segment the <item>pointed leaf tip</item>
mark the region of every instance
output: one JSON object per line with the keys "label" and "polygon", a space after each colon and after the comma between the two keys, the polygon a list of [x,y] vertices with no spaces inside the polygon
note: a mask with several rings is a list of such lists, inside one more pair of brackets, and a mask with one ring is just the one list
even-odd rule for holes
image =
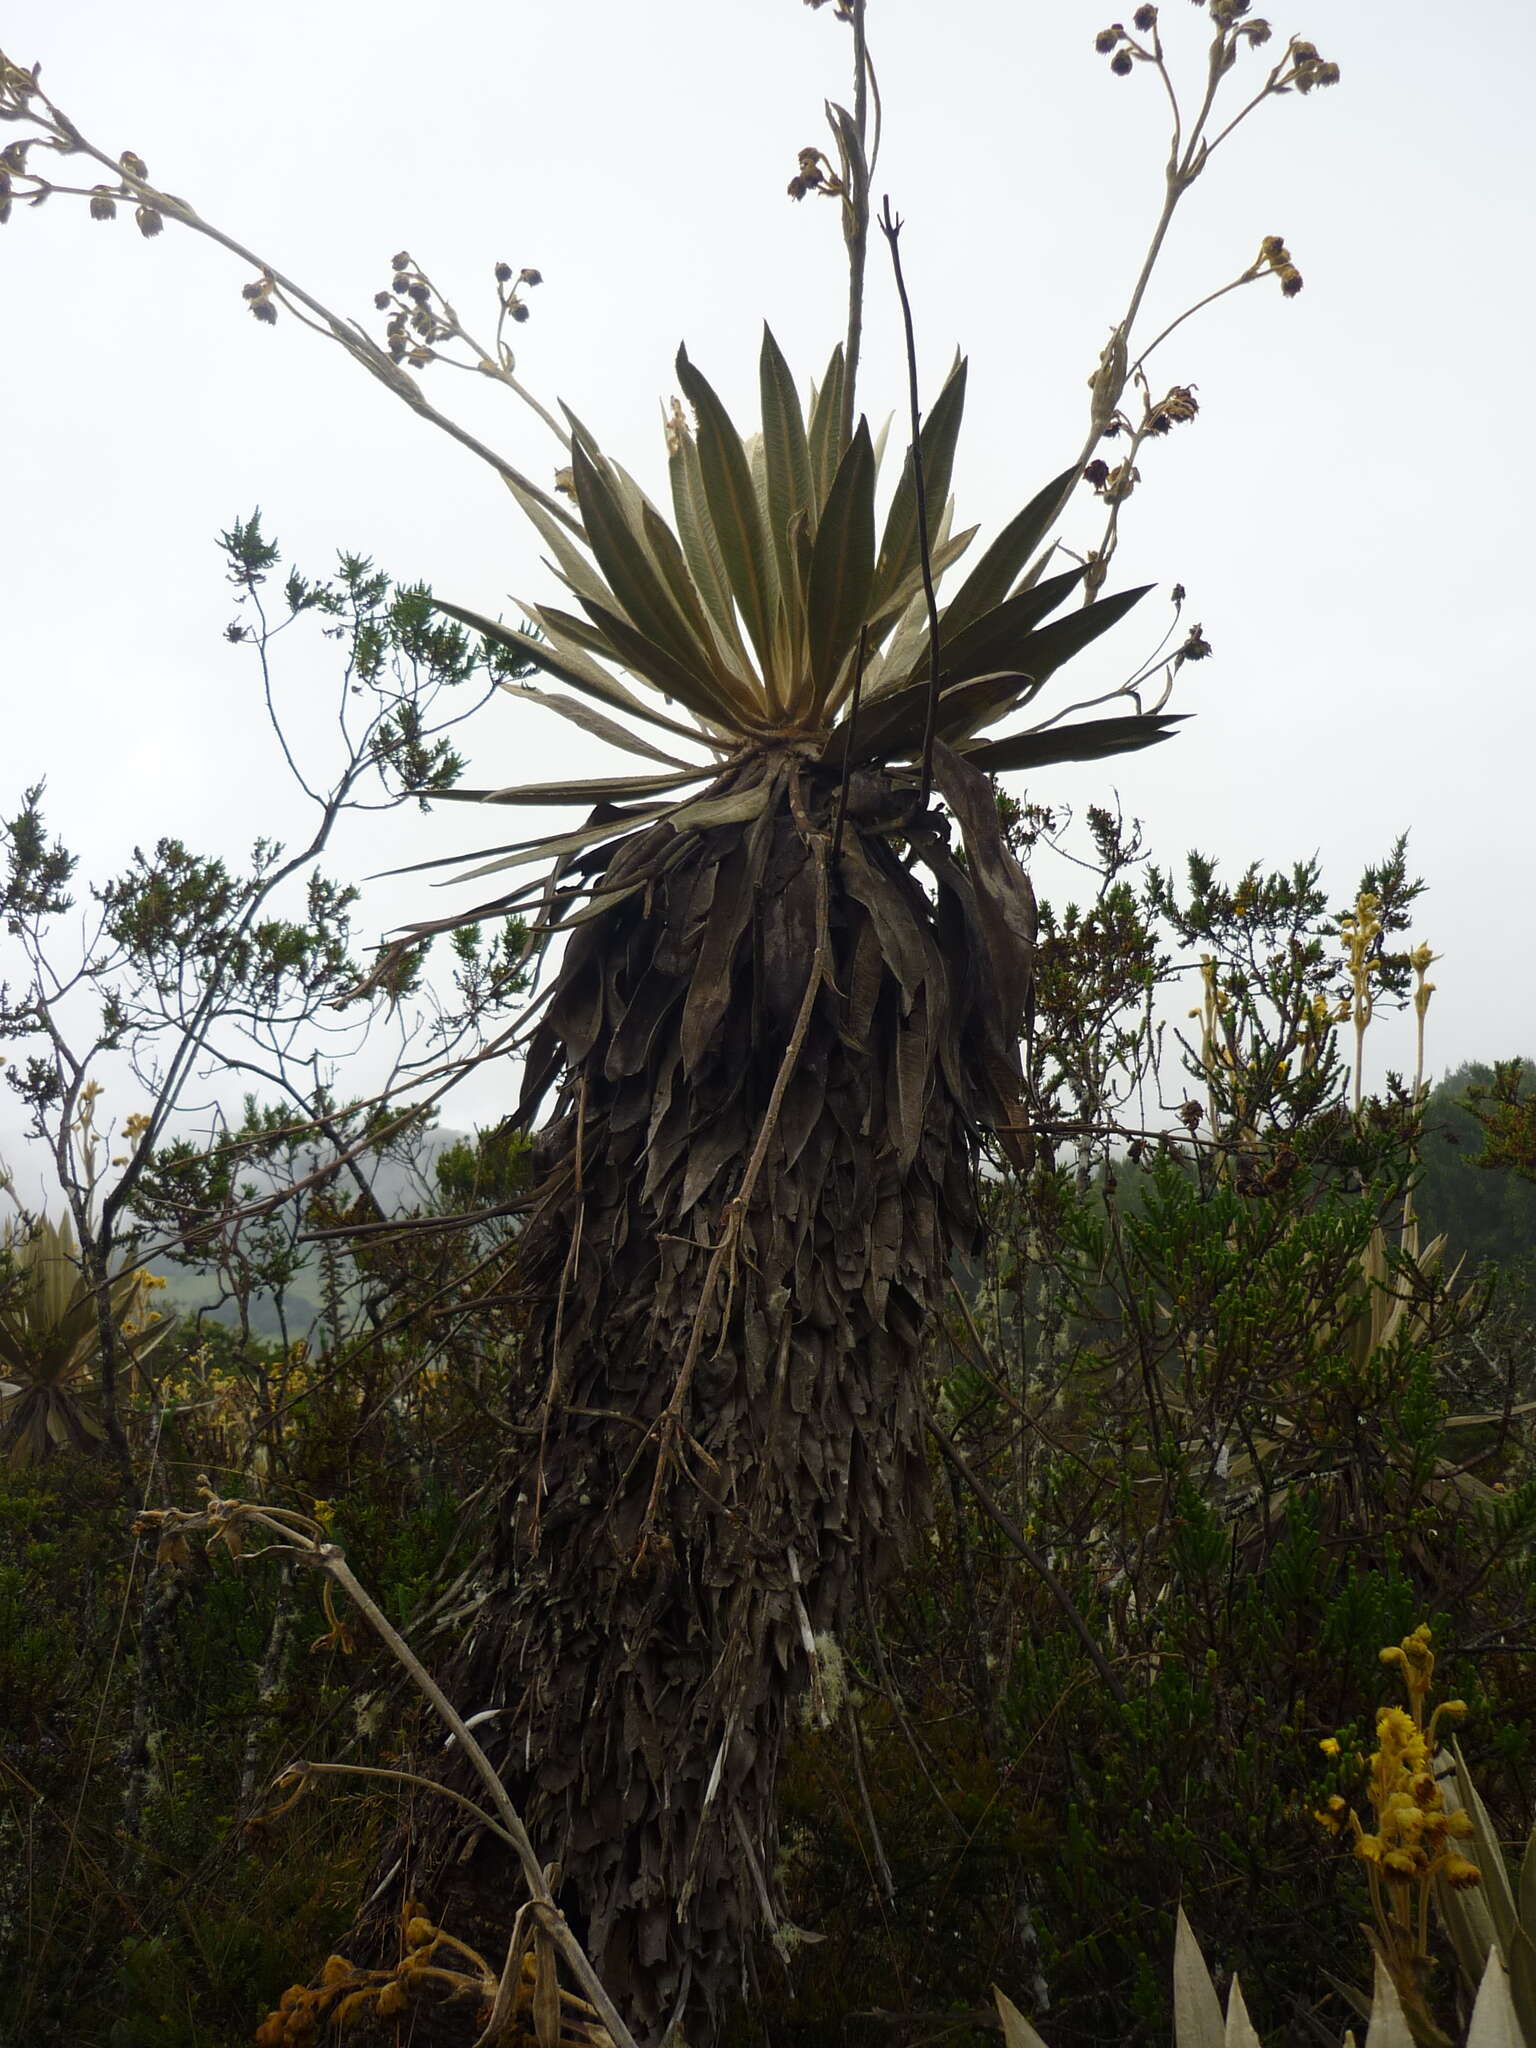
{"label": "pointed leaf tip", "polygon": [[999,1988],[993,1985],[993,1994],[1002,2028],[1006,2048],[1047,2048],[1042,2038],[1029,2022]]}
{"label": "pointed leaf tip", "polygon": [[1227,2034],[1215,1988],[1197,1940],[1181,1905],[1177,1914],[1174,1965],[1175,2028],[1177,2048],[1225,2048]]}

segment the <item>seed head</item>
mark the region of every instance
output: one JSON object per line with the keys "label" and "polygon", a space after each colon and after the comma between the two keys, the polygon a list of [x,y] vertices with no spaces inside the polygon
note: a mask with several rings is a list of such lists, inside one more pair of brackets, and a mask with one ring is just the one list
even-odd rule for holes
{"label": "seed head", "polygon": [[1133,24],[1140,33],[1148,33],[1155,28],[1158,17],[1157,6],[1150,4],[1145,4],[1138,8],[1133,16]]}
{"label": "seed head", "polygon": [[116,217],[117,207],[109,187],[99,186],[93,188],[89,204],[90,219],[98,221],[110,221]]}
{"label": "seed head", "polygon": [[1341,75],[1338,63],[1316,59],[1312,59],[1296,65],[1294,80],[1297,90],[1305,95],[1315,87],[1324,88],[1337,84]]}
{"label": "seed head", "polygon": [[141,204],[135,210],[135,222],[142,236],[149,239],[159,235],[163,230],[164,221],[160,212],[152,206]]}
{"label": "seed head", "polygon": [[518,283],[530,288],[539,286],[543,281],[541,272],[537,268],[525,267],[519,273]]}
{"label": "seed head", "polygon": [[497,283],[504,285],[511,281],[513,273],[510,265],[504,261],[498,261],[495,266],[494,275]]}
{"label": "seed head", "polygon": [[1123,39],[1125,34],[1123,26],[1117,23],[1097,33],[1095,40],[1095,50],[1100,54],[1107,55],[1114,50]]}
{"label": "seed head", "polygon": [[392,270],[397,272],[409,270],[412,266],[409,252],[401,251],[394,255],[390,260]]}
{"label": "seed head", "polygon": [[1134,59],[1129,49],[1120,48],[1110,60],[1110,69],[1116,76],[1128,76],[1133,69]]}
{"label": "seed head", "polygon": [[140,181],[146,181],[148,176],[147,168],[143,160],[132,151],[125,151],[120,154],[119,163],[125,173]]}

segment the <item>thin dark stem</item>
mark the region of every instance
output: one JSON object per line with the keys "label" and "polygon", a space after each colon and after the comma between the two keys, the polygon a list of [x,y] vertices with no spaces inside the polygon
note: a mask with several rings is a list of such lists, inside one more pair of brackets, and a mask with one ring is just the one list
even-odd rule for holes
{"label": "thin dark stem", "polygon": [[867,650],[868,626],[861,624],[855,656],[855,666],[850,710],[847,725],[847,742],[844,752],[843,766],[831,848],[830,864],[835,874],[839,856],[848,801],[855,739]]}
{"label": "thin dark stem", "polygon": [[849,299],[839,448],[846,450],[851,443],[856,412],[856,386],[861,348],[869,215],[867,139],[868,61],[865,33],[865,0],[852,0],[855,67],[853,119],[862,161],[849,163],[849,189],[844,206],[844,228],[849,264]]}
{"label": "thin dark stem", "polygon": [[917,805],[913,816],[921,818],[928,805],[932,779],[932,757],[940,683],[940,627],[932,569],[925,480],[920,442],[921,420],[914,325],[899,253],[900,218],[893,217],[888,196],[883,196],[881,226],[889,247],[903,319],[908,373],[911,434],[911,453],[921,567],[930,636],[930,672]]}
{"label": "thin dark stem", "polygon": [[981,1508],[1007,1538],[1047,1588],[1078,1637],[1107,1689],[1119,1705],[1125,1705],[1128,1696],[1067,1590],[1038,1549],[1030,1542],[1014,1518],[1000,1505],[948,1435],[930,1415],[926,1423],[945,1460],[966,1483]]}

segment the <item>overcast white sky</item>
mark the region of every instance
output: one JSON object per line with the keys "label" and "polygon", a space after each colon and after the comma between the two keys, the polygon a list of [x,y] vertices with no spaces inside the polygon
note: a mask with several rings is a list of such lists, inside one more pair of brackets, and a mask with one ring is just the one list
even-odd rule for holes
{"label": "overcast white sky", "polygon": [[[1218,659],[1185,672],[1179,707],[1200,714],[1171,744],[1107,770],[1051,770],[1029,793],[1084,804],[1116,786],[1164,862],[1196,843],[1232,868],[1319,853],[1338,897],[1404,826],[1431,889],[1418,934],[1444,953],[1430,1039],[1434,1066],[1536,1048],[1536,950],[1531,944],[1533,702],[1528,464],[1518,421],[1534,314],[1529,254],[1536,16],[1509,0],[1457,15],[1425,1],[1284,0],[1275,34],[1305,33],[1344,68],[1340,88],[1267,106],[1216,159],[1183,208],[1150,311],[1154,323],[1249,263],[1263,234],[1283,233],[1307,281],[1295,303],[1260,285],[1224,300],[1159,353],[1161,378],[1199,386],[1200,420],[1147,453],[1114,580],[1184,582]],[[795,1],[471,0],[433,16],[390,0],[265,0],[259,11],[196,0],[0,0],[0,47],[30,65],[93,141],[143,155],[153,177],[346,312],[367,315],[393,251],[408,247],[474,321],[498,257],[545,273],[519,341],[520,373],[546,399],[559,393],[660,496],[665,476],[658,413],[679,339],[747,422],[763,316],[806,377],[841,332],[844,280],[835,207],[784,197],[798,146],[822,138],[822,95],[847,96],[846,29]],[[0,234],[0,372],[6,516],[0,563],[0,800],[46,774],[53,818],[96,876],[161,832],[234,855],[255,832],[297,837],[303,817],[261,728],[249,660],[221,639],[231,611],[213,536],[256,503],[293,560],[323,570],[343,545],[486,611],[550,587],[500,482],[293,322],[258,327],[239,300],[247,272],[207,243],[173,228],[153,243],[59,199]],[[1090,373],[1156,214],[1166,115],[1150,71],[1119,81],[1091,48],[1107,0],[869,0],[887,124],[878,184],[901,210],[928,396],[958,341],[972,357],[971,399],[956,477],[961,519],[990,530],[1077,452]],[[545,714],[502,703],[469,736],[475,782],[624,767]],[[557,459],[544,429],[504,395],[443,371],[433,393],[540,478]],[[349,875],[459,847],[477,822],[457,806],[340,844],[333,866]],[[904,403],[894,296],[876,253],[862,402],[877,419]],[[1192,90],[1208,23],[1184,0],[1165,0],[1163,29]],[[443,903],[396,884],[368,900],[380,927]],[[495,1114],[503,1090],[491,1082],[451,1117]],[[325,687],[323,661],[289,673],[298,694]],[[1101,673],[1138,658],[1128,625]],[[1384,1050],[1411,1065],[1407,1029]]]}

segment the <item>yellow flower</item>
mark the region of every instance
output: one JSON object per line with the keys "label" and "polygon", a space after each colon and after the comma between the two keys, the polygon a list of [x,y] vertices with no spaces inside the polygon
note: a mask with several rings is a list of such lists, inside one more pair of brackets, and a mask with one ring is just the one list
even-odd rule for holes
{"label": "yellow flower", "polygon": [[312,1505],[312,1518],[328,1530],[334,1521],[335,1509],[332,1501],[315,1499]]}
{"label": "yellow flower", "polygon": [[1339,1741],[1335,1738],[1329,1737],[1321,1740],[1318,1745],[1321,1752],[1329,1757],[1337,1757],[1341,1753]]}

